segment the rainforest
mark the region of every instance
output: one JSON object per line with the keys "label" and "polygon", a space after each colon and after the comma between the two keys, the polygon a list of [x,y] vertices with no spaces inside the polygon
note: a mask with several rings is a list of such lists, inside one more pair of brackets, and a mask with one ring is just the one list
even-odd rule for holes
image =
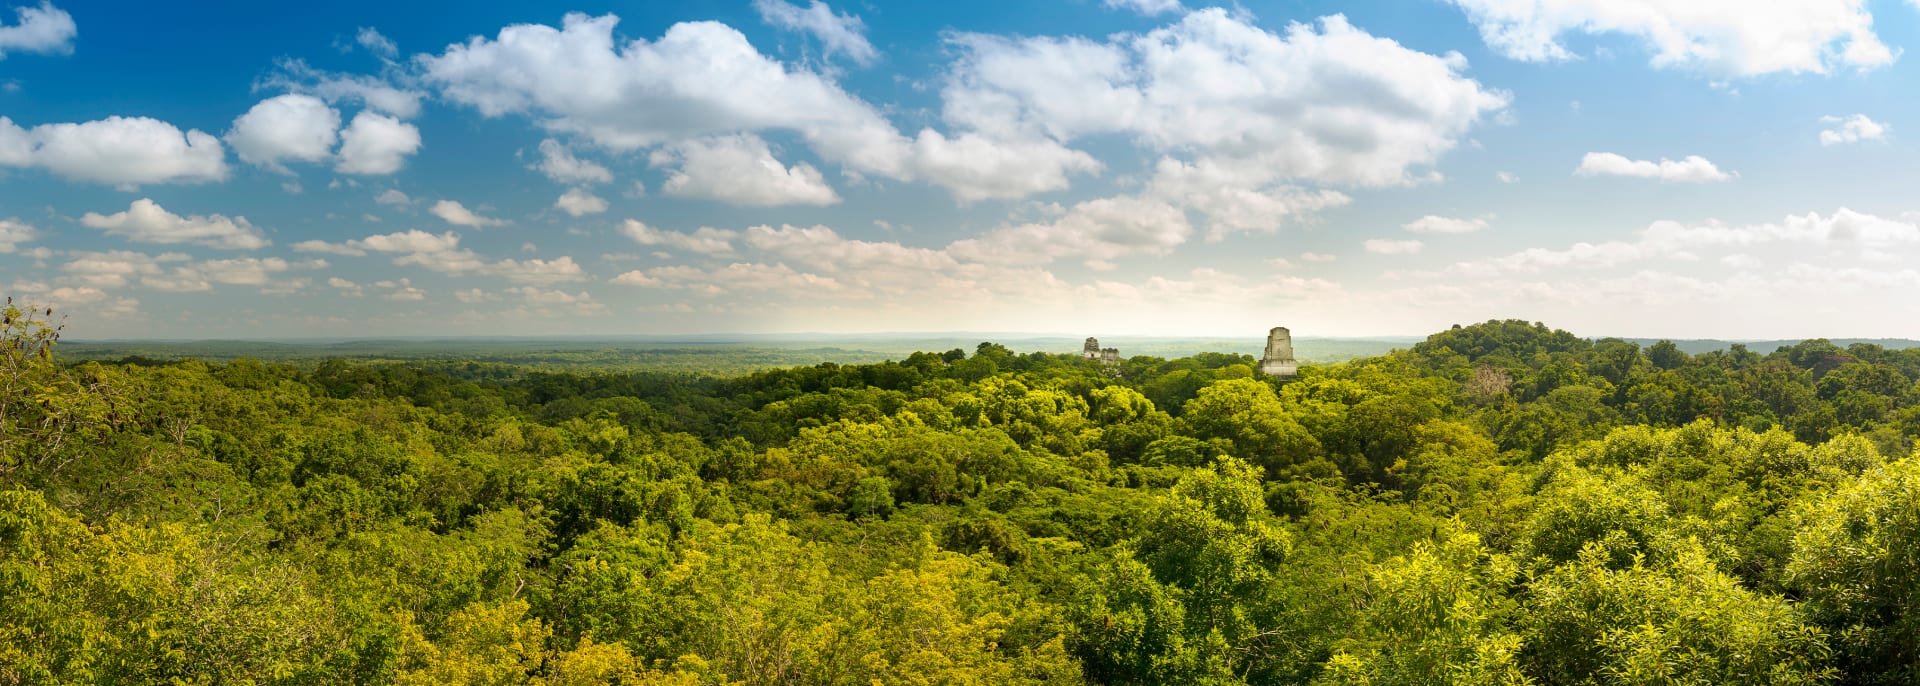
{"label": "rainforest", "polygon": [[872,364],[816,364],[723,377],[682,372],[546,371],[468,362],[64,361],[55,314],[9,306],[0,354],[0,684],[866,684],[870,683],[1527,684],[1901,684],[1920,678],[1920,464],[1910,459],[1920,428],[1920,351],[1812,340],[1762,353],[1739,346],[1692,356],[1669,344],[1586,339],[1539,324],[1498,320],[1443,331],[1388,355],[1306,367],[1288,382],[1260,377],[1250,356],[1132,357],[1113,365],[992,343]]}

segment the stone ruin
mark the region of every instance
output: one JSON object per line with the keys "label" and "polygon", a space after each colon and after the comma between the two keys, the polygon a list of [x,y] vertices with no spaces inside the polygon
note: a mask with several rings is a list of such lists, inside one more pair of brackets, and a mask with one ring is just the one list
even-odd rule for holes
{"label": "stone ruin", "polygon": [[1296,377],[1297,368],[1290,331],[1285,327],[1273,327],[1269,333],[1264,354],[1259,369],[1265,375],[1284,379]]}
{"label": "stone ruin", "polygon": [[1117,348],[1101,348],[1096,337],[1088,337],[1085,341],[1083,347],[1083,357],[1088,360],[1094,360],[1110,365],[1118,363],[1120,358]]}

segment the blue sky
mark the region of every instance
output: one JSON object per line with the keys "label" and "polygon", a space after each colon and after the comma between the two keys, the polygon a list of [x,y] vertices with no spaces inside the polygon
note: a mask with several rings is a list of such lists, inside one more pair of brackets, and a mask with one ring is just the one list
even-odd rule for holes
{"label": "blue sky", "polygon": [[1915,47],[1920,47],[1920,2],[1812,0],[1757,6],[1734,0],[1439,0],[1182,4],[1169,0],[913,3],[752,0],[716,3],[132,3],[0,1],[0,292],[66,311],[74,337],[245,337],[945,331],[1238,335],[1286,324],[1302,335],[1416,334],[1486,318],[1529,318],[1590,335],[1750,338],[1816,336],[1920,336],[1920,203],[1914,202]]}

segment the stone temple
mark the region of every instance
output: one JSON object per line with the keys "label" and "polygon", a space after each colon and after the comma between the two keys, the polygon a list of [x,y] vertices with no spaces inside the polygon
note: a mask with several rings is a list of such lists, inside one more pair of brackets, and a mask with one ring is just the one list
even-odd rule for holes
{"label": "stone temple", "polygon": [[1282,378],[1291,378],[1297,376],[1297,368],[1290,331],[1285,327],[1274,327],[1269,332],[1264,355],[1260,363],[1260,371],[1267,376]]}
{"label": "stone temple", "polygon": [[1088,360],[1096,360],[1108,364],[1117,364],[1119,360],[1118,348],[1101,348],[1096,337],[1089,337],[1084,341],[1083,352],[1083,357]]}

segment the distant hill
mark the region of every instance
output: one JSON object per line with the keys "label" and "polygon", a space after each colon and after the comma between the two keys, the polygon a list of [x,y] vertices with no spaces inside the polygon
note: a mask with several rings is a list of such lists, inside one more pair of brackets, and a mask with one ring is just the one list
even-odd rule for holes
{"label": "distant hill", "polygon": [[[1764,355],[1783,347],[1789,347],[1802,343],[1805,339],[1747,340],[1689,339],[1667,339],[1673,341],[1682,351],[1693,355],[1728,349],[1732,343],[1740,343],[1746,346],[1750,351]],[[1872,344],[1895,350],[1920,347],[1920,341],[1905,339],[1838,338],[1828,340],[1838,346],[1844,348],[1857,343]],[[1624,340],[1637,343],[1643,348],[1664,339],[1640,338],[1625,338]]]}

